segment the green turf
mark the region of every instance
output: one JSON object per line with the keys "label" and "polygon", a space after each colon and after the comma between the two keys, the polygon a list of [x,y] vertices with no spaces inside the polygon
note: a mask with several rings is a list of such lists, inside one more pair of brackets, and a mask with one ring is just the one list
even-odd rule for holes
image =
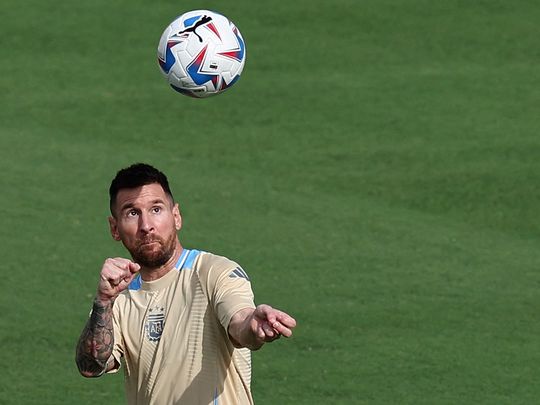
{"label": "green turf", "polygon": [[[533,404],[540,395],[535,379],[540,372],[537,312],[540,254],[540,142],[538,138],[540,94],[540,5],[534,1],[365,1],[181,2],[38,2],[3,1],[0,34],[0,181],[2,199],[0,337],[3,350],[0,404],[64,404],[123,403],[122,373],[91,381],[78,376],[74,362],[74,346],[89,310],[103,259],[126,253],[107,235],[107,187],[116,170],[135,161],[148,161],[166,172],[184,214],[183,244],[236,259],[251,275],[257,300],[283,308],[298,318],[298,327],[293,340],[275,342],[254,355],[253,393],[257,404]],[[156,46],[164,26],[184,11],[198,8],[217,9],[235,21],[247,43],[247,62],[242,79],[229,91],[214,99],[192,100],[168,89],[156,66]]]}

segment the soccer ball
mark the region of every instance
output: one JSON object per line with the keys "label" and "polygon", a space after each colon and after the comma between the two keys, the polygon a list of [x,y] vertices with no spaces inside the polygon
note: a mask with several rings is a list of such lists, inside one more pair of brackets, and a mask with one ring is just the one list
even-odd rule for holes
{"label": "soccer ball", "polygon": [[226,17],[218,13],[206,10],[198,10],[188,12],[175,19],[164,31],[158,44],[158,63],[161,71],[172,88],[182,94],[198,98],[206,97],[218,94],[232,86],[240,77],[245,63],[246,55],[245,43],[237,27]]}

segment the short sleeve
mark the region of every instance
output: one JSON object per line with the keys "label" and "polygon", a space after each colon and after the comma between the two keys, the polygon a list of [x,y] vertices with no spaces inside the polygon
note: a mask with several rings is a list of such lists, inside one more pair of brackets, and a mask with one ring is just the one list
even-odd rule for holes
{"label": "short sleeve", "polygon": [[250,308],[255,308],[254,302],[254,298],[249,277],[245,271],[235,262],[220,256],[211,255],[202,260],[200,275],[202,279],[203,285],[207,292],[208,298],[223,328],[227,330],[232,316],[241,309]]}

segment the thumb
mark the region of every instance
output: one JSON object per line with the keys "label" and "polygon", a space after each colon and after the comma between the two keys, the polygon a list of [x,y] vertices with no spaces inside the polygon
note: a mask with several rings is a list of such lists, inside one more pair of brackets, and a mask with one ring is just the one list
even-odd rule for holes
{"label": "thumb", "polygon": [[138,264],[134,262],[130,262],[128,263],[128,267],[129,271],[133,274],[136,273],[140,270],[141,266]]}
{"label": "thumb", "polygon": [[125,278],[121,279],[119,284],[118,285],[118,291],[122,291],[126,289],[132,281],[137,275],[137,272],[133,272],[123,277]]}

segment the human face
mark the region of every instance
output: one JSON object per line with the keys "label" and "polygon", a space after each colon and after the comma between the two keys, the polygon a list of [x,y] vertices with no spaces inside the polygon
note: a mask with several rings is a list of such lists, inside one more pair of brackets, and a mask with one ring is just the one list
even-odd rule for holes
{"label": "human face", "polygon": [[122,189],[118,192],[113,209],[114,216],[108,218],[113,239],[122,242],[131,255],[134,261],[142,266],[150,269],[161,267],[169,261],[173,255],[176,247],[179,246],[177,231],[181,229],[181,218],[178,207],[158,183],[154,183],[131,189]]}

